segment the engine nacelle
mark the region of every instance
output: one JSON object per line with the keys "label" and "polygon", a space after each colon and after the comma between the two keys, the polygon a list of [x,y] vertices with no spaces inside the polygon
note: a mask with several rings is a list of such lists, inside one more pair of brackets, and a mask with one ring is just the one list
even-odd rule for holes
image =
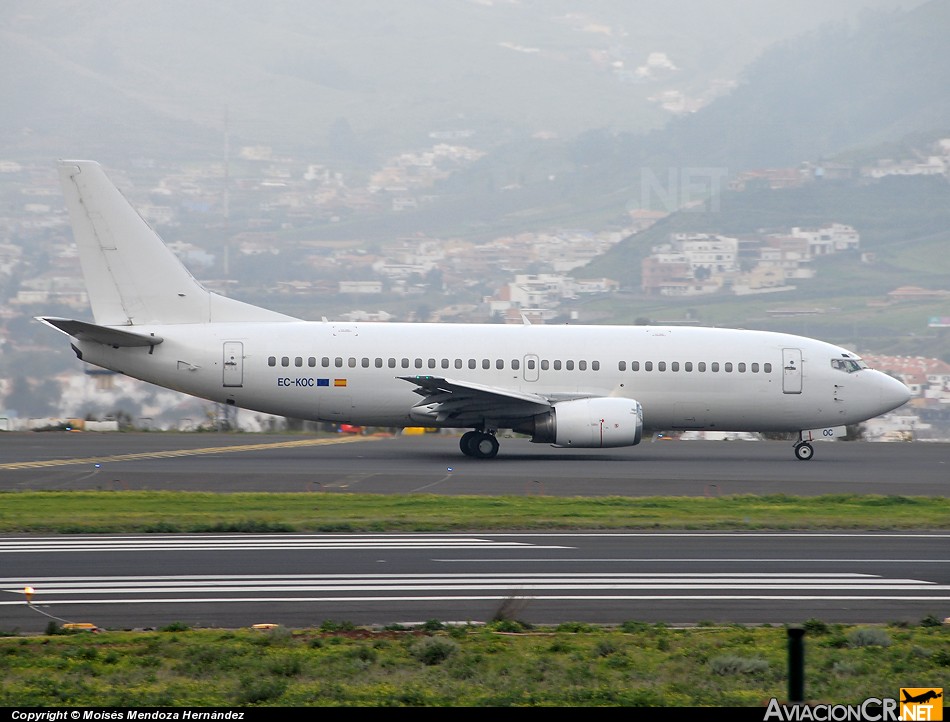
{"label": "engine nacelle", "polygon": [[531,434],[533,443],[550,443],[560,447],[585,448],[602,448],[630,446],[640,443],[642,437],[643,421],[642,407],[636,400],[616,397],[601,397],[574,400],[557,403],[551,411],[535,417],[514,431]]}

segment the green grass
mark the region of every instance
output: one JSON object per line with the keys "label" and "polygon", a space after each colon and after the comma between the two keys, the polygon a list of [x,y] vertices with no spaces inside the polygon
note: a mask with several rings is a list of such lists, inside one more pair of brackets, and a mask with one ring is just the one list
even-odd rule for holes
{"label": "green grass", "polygon": [[[446,628],[437,619],[410,630],[360,629],[345,621],[327,620],[316,629],[267,631],[191,629],[178,622],[159,632],[110,631],[64,635],[53,625],[43,636],[0,635],[0,706],[168,707],[173,706],[492,706],[679,706],[765,707],[770,699],[787,697],[786,631],[776,627],[677,628],[631,621],[616,628],[582,624],[533,629],[514,618],[515,607],[503,602],[490,625]],[[832,495],[817,497],[775,496],[604,498],[361,495],[316,492],[221,494],[176,492],[0,492],[0,533],[445,531],[475,529],[944,529],[950,527],[950,498]],[[931,617],[914,626],[845,626],[806,621],[806,698],[855,705],[868,697],[897,697],[900,686],[944,686],[950,672],[950,627]]]}
{"label": "green grass", "polygon": [[[446,628],[434,621],[410,630],[367,630],[337,623],[301,630],[189,630],[178,624],[157,632],[123,632],[0,638],[0,707],[86,706],[117,707],[218,706],[381,706],[394,707],[526,706],[765,707],[771,698],[788,699],[787,632],[782,627],[708,627],[674,628],[631,621],[613,629],[574,624],[531,629],[510,620],[487,625]],[[838,704],[858,704],[869,697],[898,698],[900,686],[945,687],[950,669],[950,627],[929,618],[914,626],[856,627],[809,621],[805,624],[805,698]]]}
{"label": "green grass", "polygon": [[241,493],[231,494],[131,491],[0,492],[0,533],[70,534],[93,533],[310,532],[407,532],[485,530],[674,529],[950,529],[950,498],[860,495],[791,496],[651,497],[597,497],[386,495],[326,493]]}

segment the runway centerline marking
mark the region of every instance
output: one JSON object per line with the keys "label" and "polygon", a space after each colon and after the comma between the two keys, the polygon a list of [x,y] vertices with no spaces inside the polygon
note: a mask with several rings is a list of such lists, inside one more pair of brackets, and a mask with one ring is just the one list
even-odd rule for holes
{"label": "runway centerline marking", "polygon": [[27,461],[0,464],[0,470],[11,470],[100,463],[181,457],[188,456],[232,453],[287,448],[342,444],[377,440],[373,437],[358,437],[348,437],[316,439],[211,447],[131,453],[92,457]]}

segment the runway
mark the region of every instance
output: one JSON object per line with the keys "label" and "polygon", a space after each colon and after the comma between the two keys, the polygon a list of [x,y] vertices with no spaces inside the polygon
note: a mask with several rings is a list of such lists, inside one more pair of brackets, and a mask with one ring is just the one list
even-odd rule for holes
{"label": "runway", "polygon": [[[5,629],[39,632],[52,620],[90,622],[105,628],[154,628],[177,622],[200,626],[242,627],[262,622],[305,627],[332,620],[364,625],[412,624],[428,620],[485,622],[500,614],[532,623],[652,621],[674,623],[799,623],[810,618],[851,623],[916,622],[927,616],[950,617],[950,534],[649,533],[605,534],[164,535],[0,538],[0,618]],[[101,434],[65,433],[0,433],[0,490],[135,489],[210,491],[307,491],[376,493],[605,495],[822,494],[945,495],[950,477],[950,448],[943,444],[822,443],[812,461],[798,462],[787,442],[697,442],[655,441],[620,450],[561,450],[503,437],[501,455],[489,461],[462,457],[454,436],[262,436],[243,434]],[[23,588],[36,588],[32,606],[26,603]]]}
{"label": "runway", "polygon": [[[843,623],[918,622],[929,614],[942,618],[950,613],[950,534],[832,534],[695,532],[691,533],[624,533],[95,536],[0,539],[0,614],[5,628],[38,633],[51,621],[90,623],[102,628],[156,628],[178,622],[194,626],[235,628],[267,623],[295,627],[319,626],[326,621],[370,625],[417,624],[434,619],[446,622],[486,622],[501,616],[535,624],[555,624],[567,621],[614,624],[632,620],[674,623],[801,623],[811,618]],[[32,605],[25,598],[24,587],[33,587]]]}
{"label": "runway", "polygon": [[331,435],[320,437],[238,434],[92,433],[0,433],[0,490],[102,489],[106,488],[227,492],[250,491],[309,491],[374,493],[503,494],[670,496],[783,493],[796,495],[847,494],[945,495],[950,487],[950,444],[831,442],[815,444],[815,459],[805,462],[794,459],[791,442],[649,441],[624,449],[590,450],[557,449],[518,438],[503,438],[499,457],[488,460],[471,459],[459,453],[457,436],[438,434],[418,436],[365,436]]}

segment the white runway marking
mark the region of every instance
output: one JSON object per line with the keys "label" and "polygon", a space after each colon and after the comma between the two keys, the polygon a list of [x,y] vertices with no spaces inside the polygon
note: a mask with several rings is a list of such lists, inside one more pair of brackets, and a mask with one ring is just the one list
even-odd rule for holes
{"label": "white runway marking", "polygon": [[525,541],[501,541],[474,536],[364,535],[182,535],[167,536],[147,535],[123,537],[90,537],[86,536],[8,539],[0,539],[0,553],[103,552],[136,551],[176,551],[279,550],[426,549],[459,549],[528,547],[541,549],[566,548],[562,546],[541,546]]}

